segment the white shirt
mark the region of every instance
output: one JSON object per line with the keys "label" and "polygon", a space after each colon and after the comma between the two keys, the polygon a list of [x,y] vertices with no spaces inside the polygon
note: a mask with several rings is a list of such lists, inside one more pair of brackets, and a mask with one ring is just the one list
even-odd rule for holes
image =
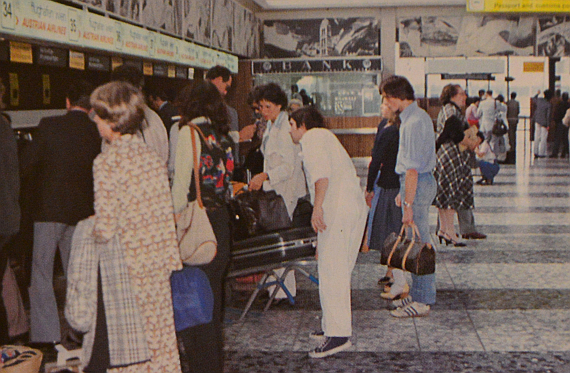
{"label": "white shirt", "polygon": [[487,162],[492,163],[495,161],[496,157],[491,148],[487,140],[486,140],[479,145],[479,153],[481,153],[484,155],[480,156],[477,153],[477,159],[480,160]]}
{"label": "white shirt", "polygon": [[274,190],[283,197],[291,218],[297,204],[297,200],[306,195],[307,191],[303,172],[301,159],[299,155],[300,151],[300,146],[293,143],[289,131],[290,126],[287,113],[282,111],[278,116],[274,123],[270,121],[267,124],[267,128],[263,136],[261,150],[264,156],[264,171],[269,175],[269,180],[264,183],[263,190]]}
{"label": "white shirt", "polygon": [[338,216],[342,217],[341,210],[346,209],[366,209],[364,194],[352,160],[335,135],[327,129],[321,128],[313,128],[306,132],[300,140],[304,167],[312,202],[314,205],[315,191],[315,184],[319,179],[327,178],[329,182],[323,203],[323,209],[327,226],[331,224],[331,220]]}
{"label": "white shirt", "polygon": [[481,101],[478,108],[477,113],[480,119],[480,129],[483,133],[492,131],[492,128],[494,124],[496,116],[496,106],[498,109],[499,105],[495,105],[495,100],[492,98],[488,98],[482,101]]}
{"label": "white shirt", "polygon": [[157,113],[145,105],[144,110],[146,125],[143,123],[142,137],[145,143],[158,154],[164,165],[167,165],[169,154],[169,148],[167,132],[161,119]]}

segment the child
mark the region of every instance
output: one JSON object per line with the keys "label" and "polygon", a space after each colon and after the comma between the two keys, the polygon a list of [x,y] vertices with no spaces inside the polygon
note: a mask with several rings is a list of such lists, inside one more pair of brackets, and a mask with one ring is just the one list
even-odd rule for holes
{"label": "child", "polygon": [[498,174],[500,167],[496,160],[496,156],[491,149],[488,140],[484,139],[482,132],[478,132],[477,135],[482,141],[478,148],[475,150],[477,157],[478,163],[482,176],[480,180],[475,183],[481,185],[492,185],[494,177]]}

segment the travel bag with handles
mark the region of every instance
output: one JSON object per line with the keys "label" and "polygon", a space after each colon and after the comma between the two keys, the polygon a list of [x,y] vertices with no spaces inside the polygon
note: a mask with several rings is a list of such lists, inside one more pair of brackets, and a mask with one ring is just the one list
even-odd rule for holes
{"label": "travel bag with handles", "polygon": [[[416,225],[412,223],[411,225],[403,225],[399,234],[393,232],[385,239],[381,253],[381,264],[410,272],[417,275],[427,275],[435,272],[436,255],[432,244],[422,242]],[[412,239],[408,238],[406,234],[409,228],[412,230]]]}
{"label": "travel bag with handles", "polygon": [[230,202],[234,216],[233,222],[234,226],[234,240],[244,239],[262,233],[269,232],[292,227],[292,223],[289,217],[283,197],[272,190],[268,191],[259,190],[257,191],[238,191],[234,198]]}
{"label": "travel bag with handles", "polygon": [[176,224],[176,229],[181,259],[184,264],[191,265],[202,265],[210,263],[214,258],[217,252],[217,241],[205,209],[202,202],[200,188],[199,168],[195,133],[198,132],[200,136],[204,139],[204,143],[208,146],[201,131],[196,125],[189,123],[191,133],[193,152],[193,164],[194,180],[196,192],[196,200],[188,203],[188,204],[181,213]]}

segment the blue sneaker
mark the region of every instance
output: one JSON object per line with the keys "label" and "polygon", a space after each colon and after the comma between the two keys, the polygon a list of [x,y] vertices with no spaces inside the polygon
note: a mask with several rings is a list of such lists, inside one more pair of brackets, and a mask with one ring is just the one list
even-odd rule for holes
{"label": "blue sneaker", "polygon": [[346,350],[352,346],[350,339],[347,337],[326,337],[325,341],[318,347],[309,353],[309,357],[314,358],[323,358],[337,353]]}

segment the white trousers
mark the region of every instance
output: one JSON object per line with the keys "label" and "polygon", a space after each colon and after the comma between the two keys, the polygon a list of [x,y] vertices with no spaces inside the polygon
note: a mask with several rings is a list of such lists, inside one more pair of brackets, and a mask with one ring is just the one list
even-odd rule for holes
{"label": "white trousers", "polygon": [[351,304],[351,277],[356,261],[364,233],[366,221],[366,213],[356,213],[357,208],[353,208],[342,209],[338,208],[338,214],[344,215],[336,217],[331,225],[323,232],[318,234],[318,258],[319,292],[322,311],[322,329],[327,337],[350,337],[352,333]]}
{"label": "white trousers", "polygon": [[547,146],[548,128],[544,127],[537,123],[535,125],[534,150],[534,154],[540,156],[547,156]]}

